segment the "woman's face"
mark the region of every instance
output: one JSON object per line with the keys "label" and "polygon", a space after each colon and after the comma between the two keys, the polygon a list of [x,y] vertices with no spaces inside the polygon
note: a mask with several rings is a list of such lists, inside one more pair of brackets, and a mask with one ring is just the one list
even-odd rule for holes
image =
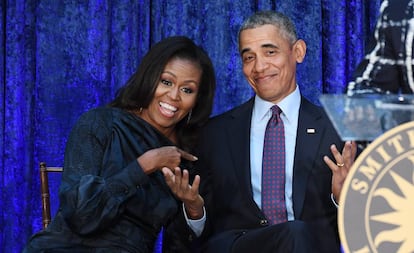
{"label": "woman's face", "polygon": [[177,58],[173,58],[166,65],[162,73],[152,101],[146,109],[142,110],[141,117],[168,137],[174,133],[174,129],[177,123],[185,117],[195,105],[198,93],[202,72],[199,65],[189,60]]}

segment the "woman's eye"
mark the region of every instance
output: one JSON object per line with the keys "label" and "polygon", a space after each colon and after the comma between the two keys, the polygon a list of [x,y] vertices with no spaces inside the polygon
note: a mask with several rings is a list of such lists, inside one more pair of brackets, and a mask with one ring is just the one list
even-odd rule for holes
{"label": "woman's eye", "polygon": [[189,94],[193,93],[193,90],[190,88],[182,88],[182,91],[185,93]]}
{"label": "woman's eye", "polygon": [[163,84],[168,86],[172,86],[172,82],[167,80],[162,79],[161,82]]}

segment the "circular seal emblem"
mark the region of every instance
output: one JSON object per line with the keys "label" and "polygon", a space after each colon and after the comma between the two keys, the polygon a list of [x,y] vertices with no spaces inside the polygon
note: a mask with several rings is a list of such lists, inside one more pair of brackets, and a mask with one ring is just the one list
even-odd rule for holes
{"label": "circular seal emblem", "polygon": [[339,232],[344,252],[349,253],[371,253],[414,252],[414,130],[414,122],[409,122],[391,129],[369,144],[356,160],[347,177],[344,184],[338,212],[338,218]]}

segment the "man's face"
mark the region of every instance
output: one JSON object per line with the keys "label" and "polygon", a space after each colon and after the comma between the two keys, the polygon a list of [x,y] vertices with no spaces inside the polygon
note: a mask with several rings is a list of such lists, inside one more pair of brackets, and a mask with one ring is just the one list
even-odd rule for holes
{"label": "man's face", "polygon": [[292,45],[279,31],[279,29],[272,25],[264,25],[259,27],[250,29],[243,30],[240,34],[239,43],[239,47],[242,59],[243,68],[243,72],[249,83],[259,97],[265,100],[275,103],[277,103],[296,89],[296,64],[303,61],[306,50],[306,46],[303,40],[298,40]]}

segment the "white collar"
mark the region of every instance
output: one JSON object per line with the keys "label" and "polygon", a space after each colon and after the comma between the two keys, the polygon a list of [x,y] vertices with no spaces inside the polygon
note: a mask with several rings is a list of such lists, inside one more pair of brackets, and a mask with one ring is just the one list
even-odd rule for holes
{"label": "white collar", "polygon": [[[296,89],[290,94],[282,100],[277,104],[280,108],[282,110],[283,114],[288,121],[291,122],[294,120],[294,117],[297,117],[300,105],[301,95],[297,84]],[[257,117],[260,121],[263,120],[267,120],[270,116],[270,109],[274,104],[268,101],[264,100],[257,95],[256,94],[254,102],[253,113],[257,115]]]}

